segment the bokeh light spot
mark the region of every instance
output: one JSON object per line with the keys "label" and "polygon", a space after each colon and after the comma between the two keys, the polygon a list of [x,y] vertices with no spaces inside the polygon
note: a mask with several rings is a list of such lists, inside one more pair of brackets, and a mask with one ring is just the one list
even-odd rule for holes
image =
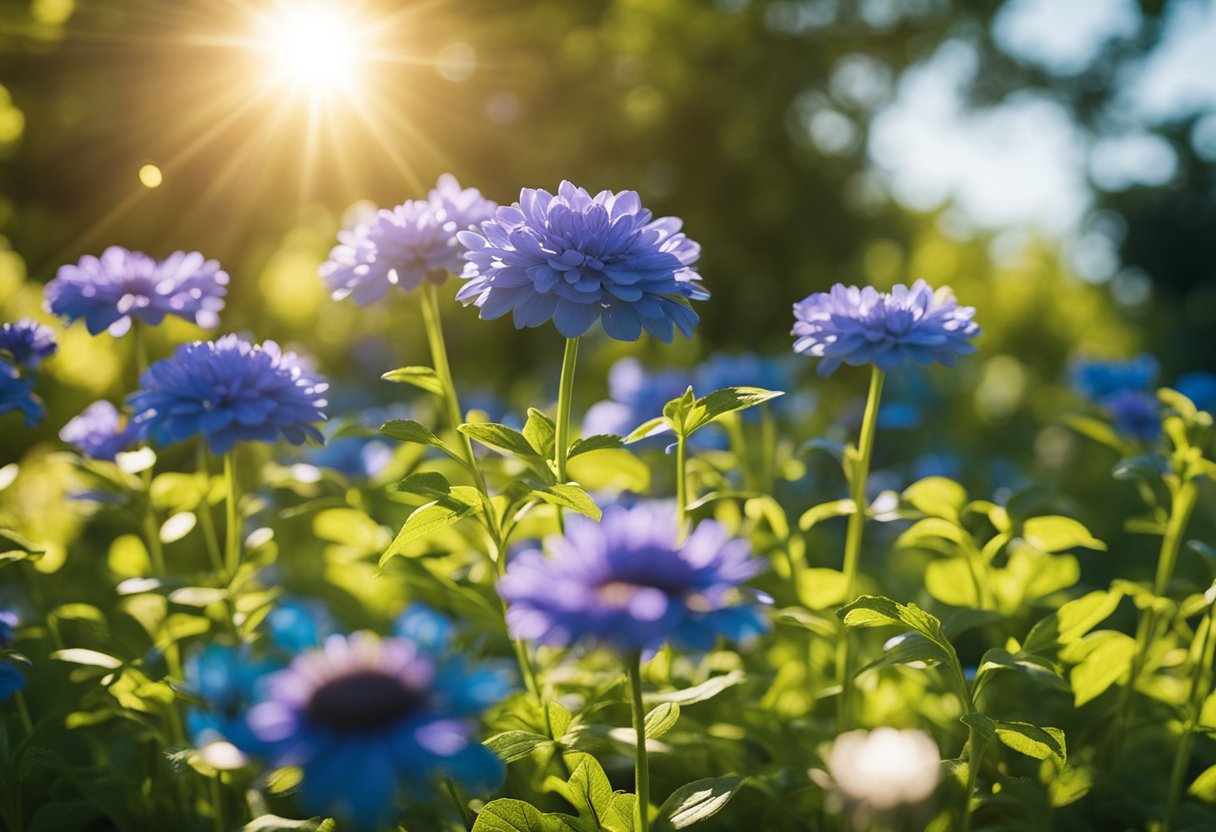
{"label": "bokeh light spot", "polygon": [[144,164],[139,170],[138,175],[140,183],[147,188],[152,189],[159,187],[163,182],[163,174],[160,168],[153,164]]}

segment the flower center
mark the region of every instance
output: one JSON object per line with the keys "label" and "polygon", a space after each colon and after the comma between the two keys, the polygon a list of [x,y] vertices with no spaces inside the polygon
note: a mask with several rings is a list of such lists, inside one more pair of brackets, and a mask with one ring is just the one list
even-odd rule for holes
{"label": "flower center", "polygon": [[413,712],[422,704],[424,697],[395,677],[371,670],[365,670],[342,676],[324,684],[314,692],[306,707],[306,717],[313,724],[338,731],[353,732],[366,732],[382,729]]}
{"label": "flower center", "polygon": [[639,591],[648,588],[638,584],[622,581],[610,581],[598,586],[598,596],[606,605],[616,607],[627,607]]}

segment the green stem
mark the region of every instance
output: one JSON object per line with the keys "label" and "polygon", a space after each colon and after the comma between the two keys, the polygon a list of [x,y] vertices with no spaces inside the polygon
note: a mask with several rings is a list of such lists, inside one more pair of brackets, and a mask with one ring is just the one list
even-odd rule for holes
{"label": "green stem", "polygon": [[[860,555],[866,508],[866,489],[884,377],[884,372],[876,366],[872,370],[870,385],[860,433],[856,466],[851,473],[850,482],[853,511],[849,516],[846,537],[843,571],[845,579],[844,598],[846,603],[853,600]],[[845,629],[837,641],[836,660],[836,674],[841,686],[837,702],[838,730],[847,730],[852,682],[849,670],[849,630]]]}
{"label": "green stem", "polygon": [[237,507],[238,498],[234,459],[234,453],[230,450],[224,457],[224,474],[226,490],[225,568],[230,580],[234,578],[239,567],[241,558],[240,529]]}
{"label": "green stem", "polygon": [[27,740],[34,734],[34,726],[23,691],[17,691],[14,695],[14,699]]}
{"label": "green stem", "polygon": [[[450,367],[443,331],[436,284],[426,280],[422,286],[421,297],[421,311],[433,365],[443,390],[442,399],[452,431],[457,435],[460,450],[474,478],[477,488],[490,504],[489,494],[484,475],[475,457],[471,441],[468,436],[459,431],[459,427],[464,421],[464,413],[460,405]],[[498,520],[493,511],[487,511],[487,526],[493,539],[499,539]],[[498,558],[505,557],[505,549],[499,549]]]}
{"label": "green stem", "polygon": [[678,534],[681,541],[689,534],[687,513],[688,497],[686,450],[686,438],[681,435],[677,437],[676,464],[677,505]]}
{"label": "green stem", "polygon": [[226,570],[211,509],[210,496],[210,475],[207,452],[204,442],[200,439],[198,447],[197,470],[202,474],[204,486],[200,495],[198,514],[203,533],[205,544],[212,567],[217,574],[221,574]]}
{"label": "green stem", "polygon": [[[143,527],[154,575],[157,579],[163,579],[166,574],[166,569],[163,550],[150,493],[150,476],[144,476],[144,498]],[[151,470],[149,467],[144,473],[150,475]]]}
{"label": "green stem", "polygon": [[1202,709],[1210,688],[1208,673],[1216,656],[1216,641],[1213,637],[1213,630],[1216,626],[1216,603],[1209,606],[1204,622],[1206,626],[1199,650],[1190,693],[1187,720],[1175,754],[1167,796],[1166,809],[1161,832],[1170,832],[1182,789],[1182,783],[1190,760],[1195,728],[1199,722]]}
{"label": "green stem", "polygon": [[461,797],[458,789],[454,781],[449,778],[445,778],[444,782],[447,791],[452,801],[460,814],[462,822],[466,829],[472,828],[474,818],[467,804]]}
{"label": "green stem", "polygon": [[649,772],[647,756],[645,729],[645,714],[642,697],[641,658],[638,653],[629,661],[628,674],[631,693],[632,720],[636,738],[635,766],[636,800],[634,820],[634,832],[646,832],[649,828]]}
{"label": "green stem", "polygon": [[215,776],[209,778],[212,804],[212,816],[214,832],[225,832],[226,826],[224,815],[224,806],[223,793],[218,772]]}
{"label": "green stem", "polygon": [[968,744],[969,748],[967,785],[963,800],[964,800],[962,817],[961,832],[970,832],[972,821],[972,799],[976,788],[978,775],[986,747],[985,740],[976,728],[970,726]]}
{"label": "green stem", "polygon": [[1184,533],[1197,499],[1198,489],[1195,480],[1185,480],[1181,484],[1174,496],[1169,517],[1160,552],[1156,577],[1154,584],[1154,593],[1159,596],[1164,595],[1173,576],[1179,550]]}
{"label": "green stem", "polygon": [[567,338],[563,359],[559,389],[559,397],[555,433],[555,464],[557,476],[560,482],[567,482],[566,468],[570,441],[570,425],[573,394],[573,385],[579,345],[579,338]]}

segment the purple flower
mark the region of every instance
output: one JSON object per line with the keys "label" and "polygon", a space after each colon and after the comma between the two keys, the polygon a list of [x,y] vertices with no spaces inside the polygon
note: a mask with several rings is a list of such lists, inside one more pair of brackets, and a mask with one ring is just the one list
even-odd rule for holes
{"label": "purple flower", "polygon": [[113,461],[118,454],[129,449],[138,438],[133,422],[124,419],[116,407],[109,401],[101,400],[91,404],[79,415],[68,422],[59,432],[59,439],[74,446],[86,457],[91,459]]}
{"label": "purple flower", "polygon": [[881,293],[872,287],[834,285],[829,293],[815,293],[794,304],[795,323],[792,332],[795,337],[794,351],[821,358],[817,371],[820,376],[828,376],[843,363],[854,366],[872,363],[881,370],[891,370],[912,361],[924,365],[936,362],[952,367],[957,356],[973,353],[976,348],[970,341],[981,332],[972,319],[976,310],[971,307],[959,307],[953,294],[947,286],[935,291],[922,280],[917,280],[911,288],[897,284],[890,293]]}
{"label": "purple flower", "polygon": [[507,693],[509,685],[500,674],[485,670],[468,670],[459,662],[440,662],[407,639],[382,638],[363,632],[351,636],[331,635],[321,647],[298,656],[287,669],[268,677],[265,696],[249,710],[247,722],[257,743],[251,752],[265,757],[275,767],[291,765],[303,768],[302,799],[309,810],[342,816],[359,828],[381,829],[392,819],[397,796],[403,791],[416,791],[434,777],[457,779],[480,791],[497,787],[504,769],[496,756],[473,738],[476,716]]}
{"label": "purple flower", "polygon": [[6,353],[13,363],[28,368],[34,368],[44,359],[55,353],[58,347],[51,329],[27,318],[13,323],[4,323],[0,328],[0,353]]}
{"label": "purple flower", "polygon": [[130,404],[139,433],[159,444],[172,444],[201,435],[215,454],[225,454],[239,441],[275,442],[280,436],[296,446],[311,438],[319,442],[322,436],[313,423],[323,421],[327,383],[302,367],[294,353],[283,353],[272,340],[257,346],[229,334],[216,341],[196,342],[179,347],[171,358],[153,364],[141,377],[141,389],[131,397]]}
{"label": "purple flower", "polygon": [[23,378],[17,370],[0,359],[0,415],[16,409],[25,415],[24,427],[31,427],[41,422],[46,417],[46,411],[40,400],[33,392],[33,381],[27,378]]}
{"label": "purple flower", "polygon": [[19,618],[14,612],[7,610],[0,610],[0,649],[6,649],[10,647],[14,641],[16,629],[19,623]]}
{"label": "purple flower", "polygon": [[426,200],[410,200],[391,210],[380,210],[374,218],[338,235],[340,244],[332,249],[329,260],[321,266],[319,273],[338,301],[349,296],[362,306],[380,298],[393,284],[408,292],[418,288],[424,279],[439,282],[462,268],[464,248],[457,240],[457,233],[472,227],[491,217],[497,204],[485,199],[477,189],[462,189],[454,177],[444,173]]}
{"label": "purple flower", "polygon": [[1188,397],[1198,409],[1210,412],[1216,411],[1216,374],[1204,371],[1196,371],[1180,377],[1174,386],[1177,391]]}
{"label": "purple flower", "polygon": [[167,315],[175,315],[208,329],[219,324],[218,314],[223,308],[229,277],[214,260],[207,260],[199,253],[176,252],[160,263],[147,255],[115,246],[106,249],[100,257],[85,256],[75,265],[63,265],[56,276],[45,288],[45,309],[72,322],[83,318],[90,333],[95,335],[107,330],[113,337],[120,337],[130,329],[133,319],[149,325],[159,325]]}
{"label": "purple flower", "polygon": [[612,647],[623,653],[652,652],[667,641],[680,648],[709,651],[720,636],[740,642],[767,630],[767,623],[740,585],[764,569],[763,563],[752,557],[748,541],[730,538],[725,528],[713,520],[700,523],[684,544],[677,543],[678,529],[671,506],[660,503],[643,503],[629,509],[614,505],[605,510],[600,524],[581,516],[567,518],[565,537],[551,538],[552,559],[535,550],[522,552],[512,560],[498,588],[508,605],[507,624],[513,636],[559,647],[585,640]]}
{"label": "purple flower", "polygon": [[1075,363],[1072,369],[1072,382],[1077,391],[1091,401],[1097,402],[1126,390],[1148,391],[1154,384],[1159,372],[1159,364],[1151,355],[1142,354],[1128,360],[1114,361],[1080,360]]}
{"label": "purple flower", "polygon": [[671,342],[675,326],[688,338],[699,318],[687,302],[709,297],[692,267],[700,256],[700,246],[680,232],[681,221],[671,216],[653,220],[651,212],[643,208],[636,191],[601,192],[594,196],[564,180],[555,196],[544,190],[522,189],[519,202],[497,210],[493,219],[482,223],[480,232],[463,231],[458,238],[469,249],[462,278],[467,281],[457,295],[457,300],[480,307],[482,319],[496,319],[511,311],[516,328],[537,327],[550,320],[567,339],[583,335],[600,319],[608,336],[621,341],[637,341],[643,329],[663,342]]}
{"label": "purple flower", "polygon": [[1140,390],[1125,389],[1103,399],[1099,404],[1112,420],[1116,431],[1126,436],[1147,441],[1155,440],[1161,434],[1162,424],[1159,402],[1154,394]]}

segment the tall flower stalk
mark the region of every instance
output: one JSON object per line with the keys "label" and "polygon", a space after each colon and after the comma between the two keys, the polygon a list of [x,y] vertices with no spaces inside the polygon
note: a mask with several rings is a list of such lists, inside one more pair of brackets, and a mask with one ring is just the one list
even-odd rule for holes
{"label": "tall flower stalk", "polygon": [[645,714],[642,693],[641,664],[641,654],[633,654],[627,663],[627,668],[630,696],[632,721],[636,739],[635,758],[635,786],[636,796],[634,818],[634,827],[637,832],[649,832],[649,770],[646,745]]}
{"label": "tall flower stalk", "polygon": [[560,482],[566,482],[568,478],[566,469],[569,448],[571,440],[571,415],[574,381],[579,345],[579,337],[566,338],[559,387],[559,397],[555,430],[555,457],[554,462],[557,476]]}

